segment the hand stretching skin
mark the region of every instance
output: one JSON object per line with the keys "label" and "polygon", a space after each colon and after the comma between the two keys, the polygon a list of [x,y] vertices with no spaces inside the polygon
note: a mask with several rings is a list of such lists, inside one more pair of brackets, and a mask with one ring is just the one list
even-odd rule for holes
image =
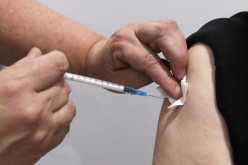
{"label": "hand stretching skin", "polygon": [[0,83],[1,81],[0,91],[0,164],[17,165],[26,165],[33,164],[49,151],[58,145],[63,139],[68,132],[70,124],[76,112],[75,107],[71,100],[69,99],[70,87],[63,78],[63,74],[68,68],[68,62],[66,59],[65,55],[57,51],[50,52],[46,55],[41,56],[41,51],[34,47],[27,56],[13,65],[0,72]]}
{"label": "hand stretching skin", "polygon": [[[102,35],[89,28],[70,19],[42,4],[37,1],[31,0],[23,0],[19,1],[13,0],[0,0],[0,60],[2,64],[9,65],[25,56],[32,47],[37,47],[45,53],[55,50],[65,53],[69,63],[69,71],[78,74],[86,75],[136,87],[140,87],[148,84],[154,81],[157,83],[174,98],[180,97],[182,93],[177,80],[179,80],[186,74],[187,56],[187,47],[183,36],[176,23],[170,20],[162,21],[150,21],[131,24],[114,33],[109,39],[105,39]],[[170,65],[174,76],[170,73],[169,68],[162,64],[161,59],[156,55],[161,51],[168,60],[170,60]]]}
{"label": "hand stretching skin", "polygon": [[[94,45],[88,55],[86,61],[86,75],[120,83],[133,86],[138,88],[147,85],[153,81],[160,85],[169,94],[175,98],[181,97],[182,93],[178,81],[182,79],[186,73],[187,59],[187,48],[185,40],[177,25],[174,21],[168,20],[166,21],[154,21],[137,23],[131,24],[126,27],[121,29],[112,35],[109,39],[101,40]],[[170,61],[170,67],[166,66],[156,53],[162,52],[164,56]],[[170,69],[171,69],[173,74],[171,74]]]}

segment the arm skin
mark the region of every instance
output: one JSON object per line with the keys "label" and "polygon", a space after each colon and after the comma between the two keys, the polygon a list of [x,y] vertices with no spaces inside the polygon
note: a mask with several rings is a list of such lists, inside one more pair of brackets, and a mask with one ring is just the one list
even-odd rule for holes
{"label": "arm skin", "polygon": [[188,90],[186,103],[182,106],[173,111],[167,109],[169,101],[165,100],[161,110],[158,126],[157,135],[154,154],[153,165],[190,165],[211,165],[228,165],[233,164],[232,160],[232,156],[227,127],[224,120],[220,114],[216,105],[215,95],[214,74],[215,70],[213,60],[213,55],[211,50],[205,45],[201,44],[197,44],[189,49],[189,61],[187,75],[187,81],[189,84],[189,90]]}
{"label": "arm skin", "polygon": [[67,57],[70,64],[69,70],[74,73],[85,74],[84,65],[85,59],[92,45],[98,41],[103,39],[103,36],[92,30],[67,18],[34,0],[0,0],[0,55],[0,62],[4,61],[6,65],[9,65],[25,56],[32,47],[38,47],[44,54],[53,50],[58,50],[64,53]]}
{"label": "arm skin", "polygon": [[[150,21],[131,24],[117,31],[107,39],[101,35],[85,26],[75,22],[54,11],[34,0],[0,0],[0,62],[6,65],[9,65],[25,56],[32,47],[38,47],[44,54],[53,50],[57,50],[62,52],[66,55],[69,62],[69,72],[80,74],[139,88],[149,84],[154,81],[160,85],[169,94],[175,98],[179,98],[182,94],[181,89],[177,81],[183,78],[186,72],[187,62],[187,48],[185,39],[175,21],[170,20]],[[166,67],[157,55],[161,51],[170,62],[170,66],[173,73],[171,75],[170,68]]]}

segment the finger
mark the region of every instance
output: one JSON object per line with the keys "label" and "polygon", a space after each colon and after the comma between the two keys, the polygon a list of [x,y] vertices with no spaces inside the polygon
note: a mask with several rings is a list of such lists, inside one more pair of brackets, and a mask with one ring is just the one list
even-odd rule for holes
{"label": "finger", "polygon": [[41,56],[42,54],[41,50],[35,47],[31,49],[27,56],[29,58],[35,58]]}
{"label": "finger", "polygon": [[35,59],[34,60],[29,68],[29,73],[28,75],[31,86],[32,89],[38,92],[50,87],[51,86],[62,79],[64,74],[67,70],[69,65],[67,60],[64,54],[60,52],[56,51],[54,51],[39,57]]}
{"label": "finger", "polygon": [[187,61],[188,63],[187,51],[186,42],[182,35],[179,34],[181,33],[174,33],[168,36],[165,36],[159,40],[158,41],[158,46],[161,50],[166,58],[167,59],[170,61],[170,65],[172,70],[173,75],[179,80],[180,80],[186,75]]}
{"label": "finger", "polygon": [[69,125],[72,121],[76,114],[76,108],[74,104],[70,99],[65,105],[55,112],[54,111],[53,119],[57,125],[58,127],[63,128]]}
{"label": "finger", "polygon": [[170,70],[166,67],[158,56],[151,53],[152,51],[147,48],[145,50],[145,46],[137,42],[135,44],[131,44],[128,48],[124,50],[125,57],[123,59],[135,69],[139,71],[143,72],[151,79],[162,87],[168,94],[174,98],[178,98],[182,96],[182,93],[180,85],[170,72]]}
{"label": "finger", "polygon": [[60,144],[64,139],[67,134],[68,134],[70,129],[70,125],[67,126],[62,128],[60,128],[54,132],[53,131],[51,136],[54,136],[52,139],[51,143],[49,147],[50,147],[49,150],[53,149],[54,148]]}
{"label": "finger", "polygon": [[42,91],[38,93],[38,96],[43,103],[43,105],[47,105],[46,106],[47,111],[54,112],[61,108],[62,107],[68,102],[69,98],[69,94],[71,90],[68,83],[64,80],[62,79],[54,85],[45,90]]}
{"label": "finger", "polygon": [[186,73],[187,61],[188,60],[187,53],[187,47],[185,39],[183,35],[177,25],[175,21],[169,20],[165,21],[159,21],[155,22],[155,21],[141,23],[134,25],[133,26],[136,35],[138,39],[139,39],[150,48],[155,52],[162,51],[166,59],[170,60],[171,64],[172,71],[174,75],[177,79],[182,79]]}
{"label": "finger", "polygon": [[[40,149],[43,148],[44,155],[47,151],[49,151],[51,150],[60,144],[64,139],[65,137],[68,133],[70,129],[70,124],[66,125],[67,126],[62,126],[56,123],[52,120],[48,120],[47,122],[46,120],[46,126],[42,128],[44,130],[39,130],[40,135],[37,136],[41,136],[42,140],[40,140],[44,143],[41,143]],[[40,133],[41,132],[43,133]]]}
{"label": "finger", "polygon": [[162,87],[168,94],[174,98],[178,98],[182,96],[182,91],[180,86],[178,82],[175,78],[171,73],[169,69],[164,65],[162,61],[157,58],[157,56],[151,55],[146,55],[151,57],[146,57],[150,60],[145,61],[144,66],[145,66],[144,71],[151,79]]}

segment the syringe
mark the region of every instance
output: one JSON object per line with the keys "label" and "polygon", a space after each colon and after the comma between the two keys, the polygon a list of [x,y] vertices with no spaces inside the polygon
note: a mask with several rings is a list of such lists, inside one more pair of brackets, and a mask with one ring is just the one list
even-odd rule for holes
{"label": "syringe", "polygon": [[[65,73],[64,76],[65,79],[79,82],[88,84],[93,85],[116,92],[121,93],[127,93],[132,95],[145,96],[149,96],[157,98],[164,99],[164,97],[162,97],[151,95],[146,92],[136,89],[132,87],[121,85],[114,83],[101,80],[89,77],[78,75],[70,73]],[[0,71],[5,68],[7,67],[5,66],[0,64]]]}
{"label": "syringe", "polygon": [[115,92],[122,93],[127,93],[133,95],[145,96],[149,96],[157,98],[164,99],[163,97],[162,97],[151,95],[146,92],[136,89],[135,88],[122,85],[121,85],[114,83],[101,80],[89,77],[78,75],[70,73],[65,73],[64,76],[64,78],[70,80],[79,82],[84,83],[101,87],[105,89],[107,89]]}

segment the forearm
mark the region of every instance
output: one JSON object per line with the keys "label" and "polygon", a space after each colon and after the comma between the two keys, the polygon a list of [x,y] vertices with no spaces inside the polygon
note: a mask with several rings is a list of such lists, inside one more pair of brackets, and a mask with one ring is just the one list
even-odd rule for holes
{"label": "forearm", "polygon": [[84,26],[69,19],[34,0],[0,0],[0,55],[0,62],[8,65],[25,56],[32,47],[37,47],[41,49],[43,53],[45,53],[54,50],[59,50],[66,54],[70,64],[69,71],[76,73],[84,74],[85,72],[84,64],[87,55],[90,49],[95,43],[103,38],[103,36]]}

